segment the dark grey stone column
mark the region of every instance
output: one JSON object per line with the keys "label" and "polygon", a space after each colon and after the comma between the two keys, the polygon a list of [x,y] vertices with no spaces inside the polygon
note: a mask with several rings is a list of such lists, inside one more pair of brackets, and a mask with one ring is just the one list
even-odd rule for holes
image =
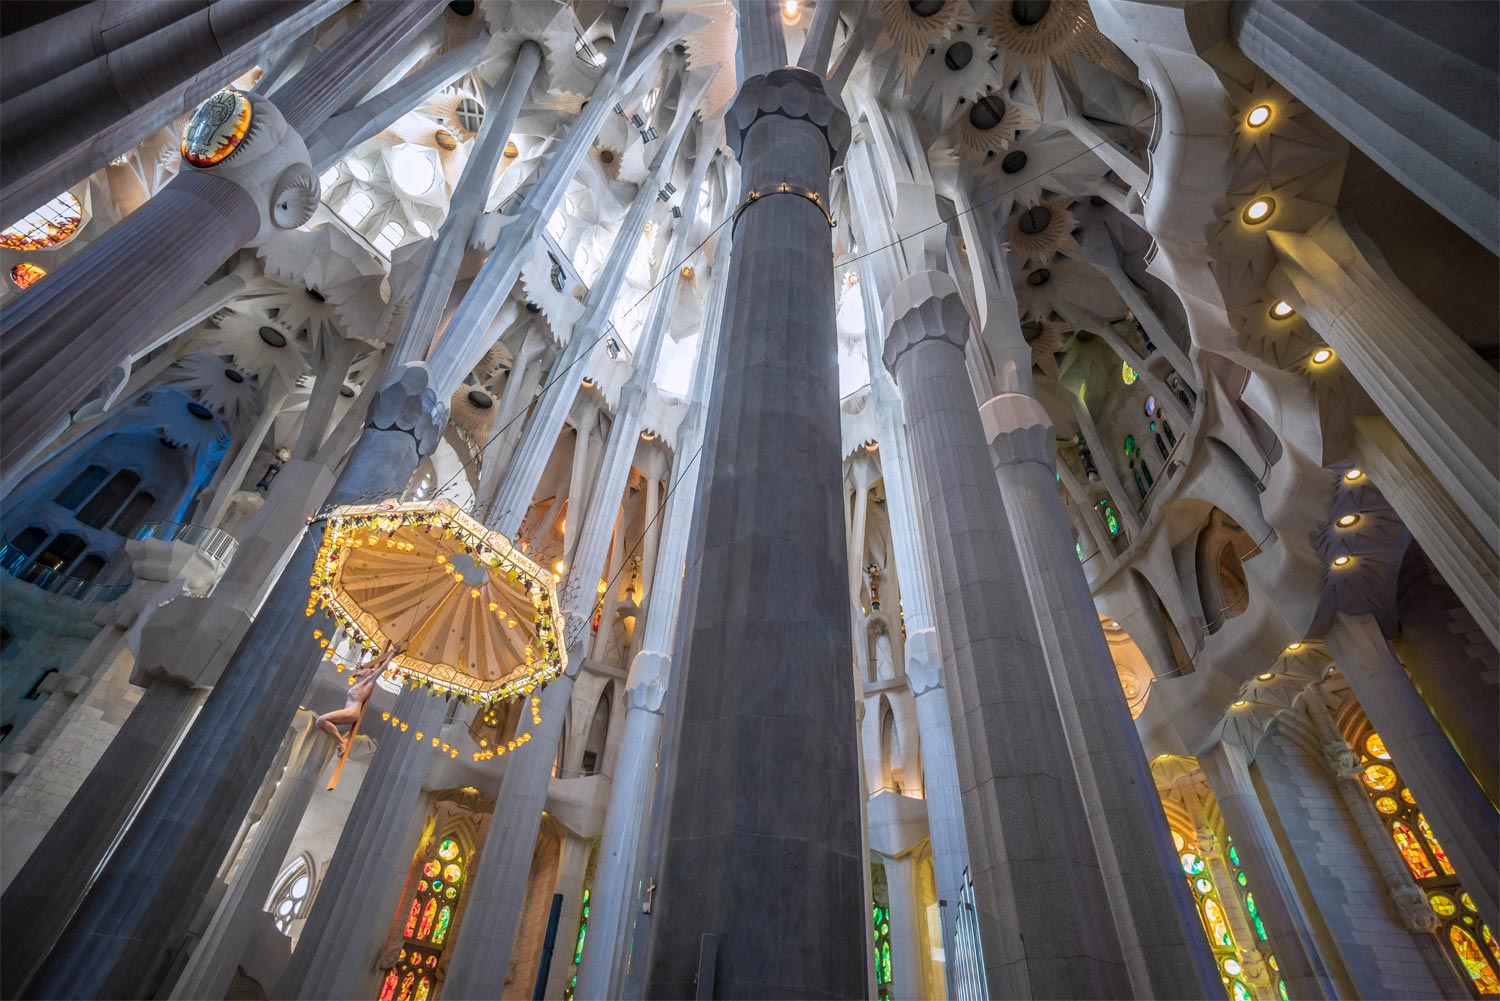
{"label": "dark grey stone column", "polygon": [[318,188],[303,139],[321,125],[337,106],[378,70],[371,61],[415,32],[442,7],[436,0],[397,0],[376,5],[271,100],[252,95],[252,129],[237,149],[221,163],[202,169],[188,166],[156,196],[24,295],[14,298],[0,314],[0,354],[6,361],[0,376],[0,418],[7,430],[0,448],[0,466],[10,467],[79,404],[98,380],[98,373],[120,365],[160,327],[161,321],[239,249],[306,222],[316,207]]}
{"label": "dark grey stone column", "polygon": [[0,964],[0,995],[16,998],[61,933],[91,878],[172,745],[163,735],[180,734],[202,693],[173,683],[150,684],[98,762],[50,829],[45,843],[48,857],[69,858],[69,865],[29,865],[22,868],[0,899],[0,937],[5,943],[5,961]]}
{"label": "dark grey stone column", "polygon": [[1230,6],[1231,34],[1243,53],[1398,180],[1493,252],[1500,252],[1500,205],[1495,148],[1500,139],[1500,90],[1497,84],[1497,27],[1500,11],[1494,4],[1435,3],[1401,4],[1364,0],[1358,2],[1314,3],[1286,0],[1238,0]]}
{"label": "dark grey stone column", "polygon": [[678,999],[711,990],[694,984],[703,936],[717,936],[716,975],[710,997],[852,998],[865,996],[868,931],[861,832],[841,484],[831,231],[823,210],[803,194],[775,194],[781,182],[827,197],[830,168],[849,143],[848,117],[813,73],[788,67],[746,80],[727,117],[729,141],[742,166],[742,197],[762,193],[738,218],[706,441],[694,565],[689,572],[693,625],[685,640],[685,681],[662,872],[657,876],[646,996]]}
{"label": "dark grey stone column", "polygon": [[[322,535],[316,526],[304,535],[189,731],[123,839],[24,995],[41,998],[151,997],[161,989],[187,925],[197,911],[324,654],[312,638],[305,612],[309,578]],[[329,498],[333,504],[392,494],[407,482],[423,456],[432,453],[447,417],[445,402],[430,387],[424,365],[407,366],[375,395],[367,429]]]}
{"label": "dark grey stone column", "polygon": [[1072,756],[1135,996],[1169,998],[1212,997],[1222,989],[1221,975],[1203,936],[1201,921],[1189,894],[1146,757],[1119,682],[1082,566],[1076,556],[1073,532],[1054,477],[1055,435],[1048,414],[1032,396],[1007,392],[987,402],[980,410],[1021,571],[1032,599],[1039,635],[1072,751]]}
{"label": "dark grey stone column", "polygon": [[958,288],[946,274],[926,270],[910,276],[892,292],[885,311],[890,327],[883,356],[902,393],[920,504],[930,522],[941,624],[948,641],[942,648],[951,709],[959,717],[958,768],[990,997],[1113,998],[1130,996],[1130,983],[1060,713],[965,362],[968,319]]}
{"label": "dark grey stone column", "polygon": [[0,166],[0,225],[9,224],[81,180],[155,131],[186,113],[253,64],[268,49],[293,39],[336,11],[346,0],[243,0],[162,4],[153,0],[98,0],[79,6],[0,40],[0,56],[5,96],[0,108],[0,144],[7,152]]}

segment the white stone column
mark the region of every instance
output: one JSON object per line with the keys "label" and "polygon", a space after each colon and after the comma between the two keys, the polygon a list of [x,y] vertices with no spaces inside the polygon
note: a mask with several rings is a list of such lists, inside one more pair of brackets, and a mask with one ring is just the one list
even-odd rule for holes
{"label": "white stone column", "polygon": [[1246,870],[1254,876],[1256,900],[1269,934],[1266,948],[1277,957],[1281,976],[1292,999],[1336,998],[1336,989],[1318,948],[1308,917],[1298,897],[1294,883],[1247,770],[1249,759],[1244,747],[1220,742],[1197,757]]}
{"label": "white stone column", "polygon": [[625,933],[640,902],[638,870],[662,735],[662,707],[669,676],[683,588],[683,570],[690,539],[701,465],[698,459],[710,379],[718,344],[728,269],[721,242],[696,366],[673,469],[662,534],[650,584],[650,604],[640,636],[638,653],[632,658],[625,690],[625,717],[592,893],[591,920],[575,996],[585,1000],[620,997]]}
{"label": "white stone column", "polygon": [[258,924],[292,840],[333,751],[333,745],[313,724],[313,712],[300,709],[296,725],[298,742],[277,782],[267,810],[251,832],[245,854],[232,878],[227,891],[168,997],[175,1001],[224,997]]}
{"label": "white stone column", "polygon": [[1401,772],[1487,925],[1500,925],[1500,816],[1443,732],[1372,616],[1337,613],[1323,639]]}
{"label": "white stone column", "polygon": [[1347,232],[1333,214],[1304,234],[1275,231],[1267,233],[1296,294],[1291,300],[1439,482],[1444,484],[1456,505],[1493,550],[1500,541],[1500,517],[1494,499],[1500,495],[1500,453],[1494,446],[1500,435],[1500,381],[1469,347],[1396,280],[1356,233]]}
{"label": "white stone column", "polygon": [[890,932],[892,951],[892,996],[895,1001],[923,1001],[925,993],[923,970],[926,961],[922,954],[920,927],[925,918],[917,898],[915,883],[915,865],[911,854],[897,858],[881,859],[886,876],[890,908]]}
{"label": "white stone column", "polygon": [[222,520],[234,496],[238,491],[258,453],[261,444],[275,419],[279,416],[291,389],[283,380],[280,374],[273,372],[268,381],[261,411],[255,422],[238,444],[233,458],[224,460],[216,479],[216,484],[209,507],[202,517],[194,520],[207,528],[216,528]]}
{"label": "white stone column", "polygon": [[1073,534],[1053,477],[1055,450],[1051,420],[1035,398],[1004,393],[979,408],[1022,575],[1029,591],[1038,635],[1059,707],[1073,767],[1136,997],[1209,997],[1220,987],[1220,976],[1202,937],[1197,912],[1185,886],[1164,815],[1156,798],[1145,794],[1155,788],[1083,570],[1076,557]]}
{"label": "white stone column", "polygon": [[368,714],[362,729],[378,742],[290,962],[274,991],[277,997],[302,999],[353,998],[374,985],[375,967],[403,887],[398,874],[410,860],[414,845],[413,822],[420,826],[418,808],[423,782],[434,757],[429,738],[439,732],[449,702],[410,685],[397,696],[393,713],[408,730],[382,722],[377,714]]}
{"label": "white stone column", "polygon": [[309,459],[314,456],[325,437],[351,363],[358,351],[360,343],[325,329],[319,340],[321,355],[320,364],[302,421],[297,441],[292,450],[294,458]]}

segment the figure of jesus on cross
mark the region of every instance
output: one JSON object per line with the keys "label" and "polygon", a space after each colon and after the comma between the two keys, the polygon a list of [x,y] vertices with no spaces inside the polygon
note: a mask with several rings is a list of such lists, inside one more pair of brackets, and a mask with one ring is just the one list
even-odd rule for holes
{"label": "figure of jesus on cross", "polygon": [[340,733],[339,726],[346,724],[355,727],[365,706],[372,694],[378,677],[403,648],[393,641],[379,659],[368,660],[355,669],[344,707],[317,717],[316,724],[333,737],[338,744],[340,758],[347,756],[348,740]]}

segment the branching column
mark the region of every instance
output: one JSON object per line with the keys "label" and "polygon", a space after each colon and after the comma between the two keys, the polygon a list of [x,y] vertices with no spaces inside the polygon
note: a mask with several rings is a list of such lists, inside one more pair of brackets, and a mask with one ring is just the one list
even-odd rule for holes
{"label": "branching column", "polygon": [[1031,596],[1040,638],[1072,750],[1073,761],[1136,994],[1159,997],[1211,996],[1221,978],[1200,934],[1198,915],[1179,876],[1180,868],[1144,753],[1105,641],[1054,476],[1055,447],[1051,420],[1034,397],[1009,392],[991,400],[980,411],[1024,580]]}
{"label": "branching column", "polygon": [[[931,524],[934,563],[946,573],[938,583],[940,613],[945,627],[944,671],[957,687],[948,695],[952,710],[964,717],[967,739],[958,763],[989,993],[998,997],[1126,997],[1130,981],[1112,921],[1100,919],[1111,911],[1031,606],[965,366],[968,319],[958,289],[948,275],[925,270],[905,279],[891,294],[885,311],[890,327],[883,356],[902,393],[916,469],[919,496]],[[1039,870],[1055,873],[1055,879],[1037,880]],[[1057,879],[1069,887],[1058,894]]]}
{"label": "branching column", "polygon": [[724,318],[704,453],[695,568],[689,571],[692,624],[686,635],[684,684],[652,933],[646,992],[650,996],[691,997],[705,935],[717,937],[714,984],[696,988],[720,996],[864,997],[869,934],[864,886],[869,862],[862,852],[857,741],[850,689],[851,653],[842,502],[831,229],[825,213],[831,168],[849,145],[849,118],[815,73],[793,68],[771,69],[782,32],[774,4],[742,3],[740,46],[746,72],[764,72],[745,81],[727,116],[728,137],[742,167],[741,199],[759,195],[737,218]]}

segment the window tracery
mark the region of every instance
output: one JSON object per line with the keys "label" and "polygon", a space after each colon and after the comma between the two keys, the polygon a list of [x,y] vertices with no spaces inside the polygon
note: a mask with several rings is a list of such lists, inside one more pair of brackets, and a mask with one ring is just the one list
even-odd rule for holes
{"label": "window tracery", "polygon": [[292,923],[306,915],[312,894],[314,876],[309,857],[301,854],[287,866],[277,880],[268,907],[277,928],[282,934],[290,936]]}
{"label": "window tracery", "polygon": [[384,978],[378,997],[380,1001],[426,1001],[437,985],[437,968],[450,935],[467,874],[467,856],[458,840],[451,835],[439,838],[428,847],[416,872],[416,890],[404,912],[402,931],[403,939],[396,962]]}
{"label": "window tracery", "polygon": [[51,248],[72,238],[82,226],[82,207],[79,199],[70,192],[64,191],[43,205],[0,232],[0,247],[11,250],[27,251]]}

